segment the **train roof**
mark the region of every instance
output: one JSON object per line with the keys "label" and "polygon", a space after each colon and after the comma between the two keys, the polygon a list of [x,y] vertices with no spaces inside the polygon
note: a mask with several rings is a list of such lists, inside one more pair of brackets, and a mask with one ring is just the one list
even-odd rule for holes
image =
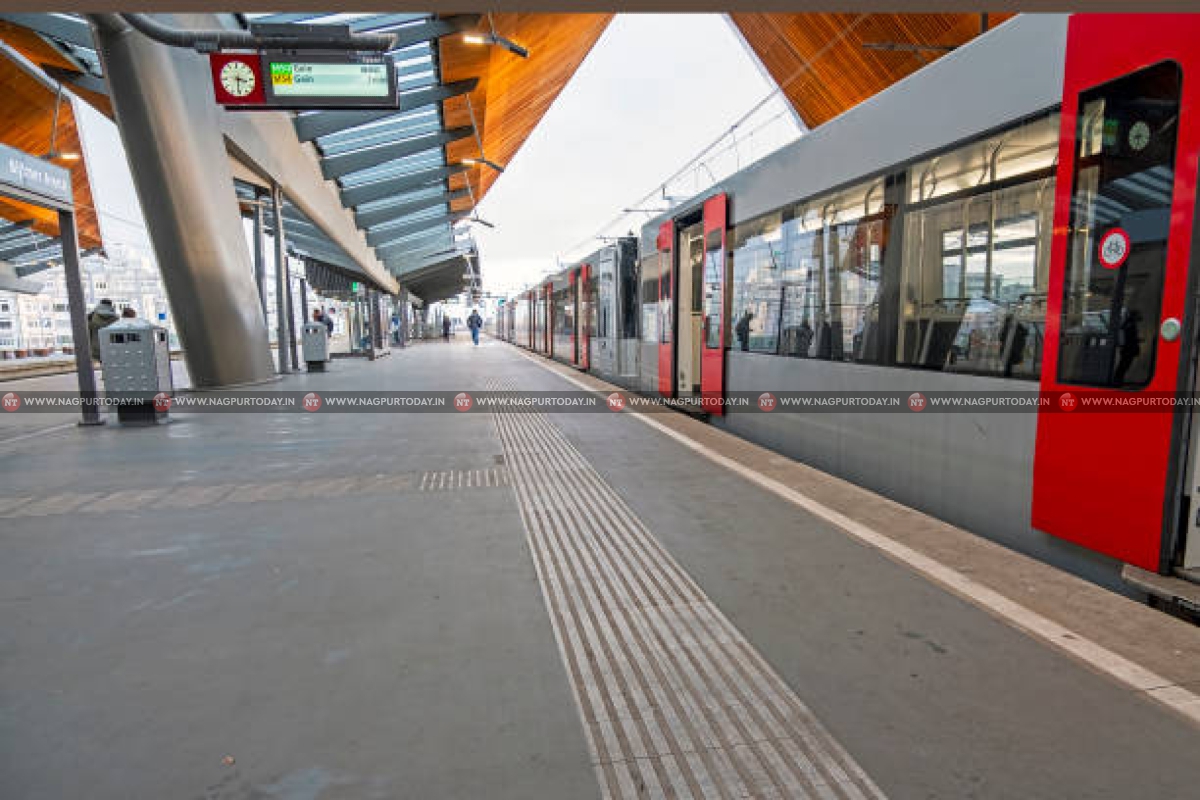
{"label": "train roof", "polygon": [[731,222],[736,224],[785,205],[859,181],[1061,104],[1068,15],[1064,14],[1021,14],[947,55],[785,146],[645,224],[640,234],[644,251],[654,251],[658,227],[665,221],[696,211],[709,196],[729,192]]}

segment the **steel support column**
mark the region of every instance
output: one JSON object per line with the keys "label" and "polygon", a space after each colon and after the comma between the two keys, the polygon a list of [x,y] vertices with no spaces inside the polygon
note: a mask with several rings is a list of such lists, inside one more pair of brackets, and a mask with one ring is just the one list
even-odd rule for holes
{"label": "steel support column", "polygon": [[94,40],[102,59],[116,119],[153,246],[171,302],[175,323],[186,354],[193,386],[214,387],[270,380],[272,371],[266,324],[254,284],[254,271],[242,232],[242,224],[217,107],[213,100],[207,59],[197,53],[164,47],[107,16],[93,24]]}
{"label": "steel support column", "polygon": [[275,259],[278,373],[287,375],[289,371],[287,353],[287,316],[288,312],[286,276],[286,247],[282,213],[282,192],[278,185],[271,187],[275,224]]}
{"label": "steel support column", "polygon": [[268,305],[266,279],[265,250],[265,229],[263,207],[262,203],[264,199],[262,193],[256,193],[256,203],[254,207],[254,259],[255,281],[265,321],[268,316]]}
{"label": "steel support column", "polygon": [[62,255],[72,330],[73,347],[80,395],[83,403],[81,425],[102,425],[99,409],[94,403],[98,396],[96,380],[91,354],[90,335],[82,285],[75,216],[72,212],[60,211],[58,215],[62,245]]}

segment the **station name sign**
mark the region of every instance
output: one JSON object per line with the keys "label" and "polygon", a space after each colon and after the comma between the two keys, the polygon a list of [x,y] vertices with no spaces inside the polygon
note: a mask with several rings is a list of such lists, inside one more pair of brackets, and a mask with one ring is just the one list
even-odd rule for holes
{"label": "station name sign", "polygon": [[70,171],[66,169],[8,146],[0,145],[0,187],[6,186],[52,201],[57,204],[72,205],[73,195]]}
{"label": "station name sign", "polygon": [[221,53],[209,55],[215,97],[218,103],[232,110],[378,109],[397,109],[399,104],[394,59],[384,54],[263,52],[259,53]]}

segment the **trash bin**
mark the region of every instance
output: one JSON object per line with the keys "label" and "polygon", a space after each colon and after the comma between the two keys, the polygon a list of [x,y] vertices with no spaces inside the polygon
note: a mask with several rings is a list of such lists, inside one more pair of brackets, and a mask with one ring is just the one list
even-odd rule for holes
{"label": "trash bin", "polygon": [[167,420],[173,391],[168,334],[167,329],[142,319],[122,319],[99,330],[98,335],[106,397],[116,404],[118,421],[127,424],[153,424]]}
{"label": "trash bin", "polygon": [[316,372],[325,371],[329,355],[328,327],[322,322],[309,322],[304,324],[302,335],[302,349],[307,368],[310,372]]}

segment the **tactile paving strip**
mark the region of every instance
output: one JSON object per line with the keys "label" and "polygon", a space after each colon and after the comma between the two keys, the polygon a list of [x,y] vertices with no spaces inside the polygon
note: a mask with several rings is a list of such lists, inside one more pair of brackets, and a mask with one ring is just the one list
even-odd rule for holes
{"label": "tactile paving strip", "polygon": [[[603,795],[610,798],[822,798],[826,800],[884,798],[882,792],[660,544],[634,513],[557,428],[542,414],[494,412],[545,600],[584,726]],[[512,390],[512,385],[496,383],[493,390]]]}

